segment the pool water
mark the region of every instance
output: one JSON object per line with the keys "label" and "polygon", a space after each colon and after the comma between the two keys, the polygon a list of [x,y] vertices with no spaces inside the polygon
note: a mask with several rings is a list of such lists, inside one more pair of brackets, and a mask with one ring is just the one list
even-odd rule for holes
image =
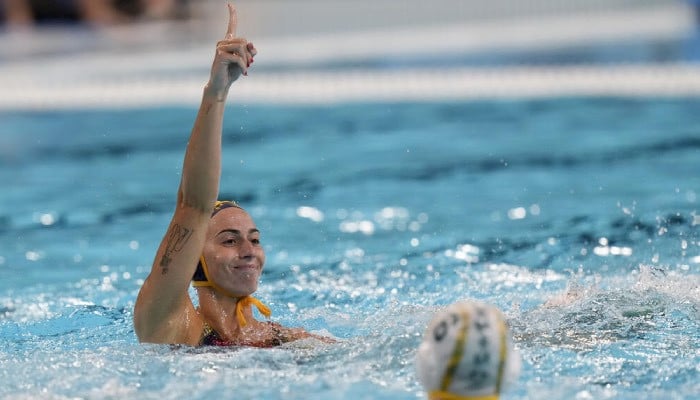
{"label": "pool water", "polygon": [[225,117],[222,198],[237,198],[252,214],[261,230],[268,261],[257,296],[273,308],[273,320],[341,338],[336,345],[300,342],[273,349],[203,349],[139,344],[132,329],[132,306],[173,210],[184,150],[196,109],[187,107],[86,111],[4,112],[0,117],[0,319],[0,399],[424,399],[425,393],[415,379],[414,356],[426,325],[435,309],[461,299],[474,298],[493,303],[505,311],[523,360],[521,376],[504,399],[692,399],[700,392],[700,126],[698,98],[581,98],[419,103],[355,103],[320,106],[272,106],[232,104]]}

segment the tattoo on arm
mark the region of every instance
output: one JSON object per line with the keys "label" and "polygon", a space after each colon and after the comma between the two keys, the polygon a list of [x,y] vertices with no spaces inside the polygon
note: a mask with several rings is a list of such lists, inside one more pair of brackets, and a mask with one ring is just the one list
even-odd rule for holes
{"label": "tattoo on arm", "polygon": [[179,225],[180,224],[174,224],[168,235],[164,253],[160,261],[161,271],[163,275],[167,274],[169,266],[172,260],[173,253],[180,251],[192,235],[193,230]]}

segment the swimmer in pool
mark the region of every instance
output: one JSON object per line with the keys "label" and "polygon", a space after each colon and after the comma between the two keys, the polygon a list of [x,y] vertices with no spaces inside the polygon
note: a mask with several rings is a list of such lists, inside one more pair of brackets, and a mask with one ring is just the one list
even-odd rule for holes
{"label": "swimmer in pool", "polygon": [[513,348],[510,334],[503,315],[495,306],[476,301],[459,301],[434,314],[416,354],[416,372],[419,380],[427,392],[430,400],[498,400],[503,388],[515,381],[520,371],[520,359],[517,351]]}
{"label": "swimmer in pool", "polygon": [[[186,150],[174,214],[156,254],[153,266],[138,295],[134,311],[134,327],[139,340],[143,342],[167,344],[245,346],[269,347],[305,338],[314,337],[326,341],[330,339],[313,335],[302,329],[284,327],[276,323],[259,321],[254,318],[251,307],[255,305],[263,315],[269,317],[271,311],[258,300],[251,296],[256,290],[265,260],[265,254],[260,241],[260,233],[250,215],[236,203],[231,201],[217,202],[221,168],[222,121],[229,88],[240,76],[247,74],[257,52],[253,44],[236,35],[237,17],[235,8],[229,3],[229,25],[224,39],[218,42],[209,80],[204,88],[202,100]],[[192,280],[196,289],[200,306],[196,308],[187,290]]]}

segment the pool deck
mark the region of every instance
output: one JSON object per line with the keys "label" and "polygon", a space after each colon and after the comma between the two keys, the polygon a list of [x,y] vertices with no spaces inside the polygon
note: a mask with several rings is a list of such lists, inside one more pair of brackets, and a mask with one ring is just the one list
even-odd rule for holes
{"label": "pool deck", "polygon": [[[531,8],[529,12],[504,12],[497,1],[475,13],[473,9],[446,7],[455,0],[438,0],[446,6],[425,8],[424,2],[415,2],[411,13],[394,8],[397,1],[358,2],[358,7],[337,7],[349,3],[306,0],[294,3],[277,1],[258,2],[239,0],[240,33],[253,40],[261,51],[249,76],[238,82],[231,96],[241,103],[320,103],[375,100],[409,101],[585,95],[598,96],[700,96],[700,64],[682,54],[660,62],[584,62],[559,64],[521,63],[502,65],[469,65],[459,62],[460,58],[490,54],[539,52],[583,46],[604,46],[620,42],[652,40],[682,41],[698,33],[687,3],[677,2],[636,7],[590,7],[586,10],[564,11]],[[124,107],[197,104],[208,73],[214,45],[226,27],[226,14],[217,11],[222,4],[206,1],[195,19],[179,22],[142,22],[125,26],[99,29],[58,27],[0,33],[0,110]]]}

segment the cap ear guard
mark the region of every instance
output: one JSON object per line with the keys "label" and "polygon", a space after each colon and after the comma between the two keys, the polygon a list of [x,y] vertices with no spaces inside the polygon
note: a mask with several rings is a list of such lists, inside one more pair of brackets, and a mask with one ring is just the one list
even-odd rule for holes
{"label": "cap ear guard", "polygon": [[[208,282],[208,278],[203,268],[201,258],[197,265],[197,267],[193,276],[192,280],[195,282]],[[193,283],[193,285],[197,286],[197,283]]]}
{"label": "cap ear guard", "polygon": [[519,371],[519,358],[512,344],[503,315],[497,308],[487,304],[471,301],[462,301],[451,305],[436,314],[430,323],[417,353],[416,370],[418,377],[431,399],[469,399],[476,400],[497,399],[504,385],[515,379]]}

